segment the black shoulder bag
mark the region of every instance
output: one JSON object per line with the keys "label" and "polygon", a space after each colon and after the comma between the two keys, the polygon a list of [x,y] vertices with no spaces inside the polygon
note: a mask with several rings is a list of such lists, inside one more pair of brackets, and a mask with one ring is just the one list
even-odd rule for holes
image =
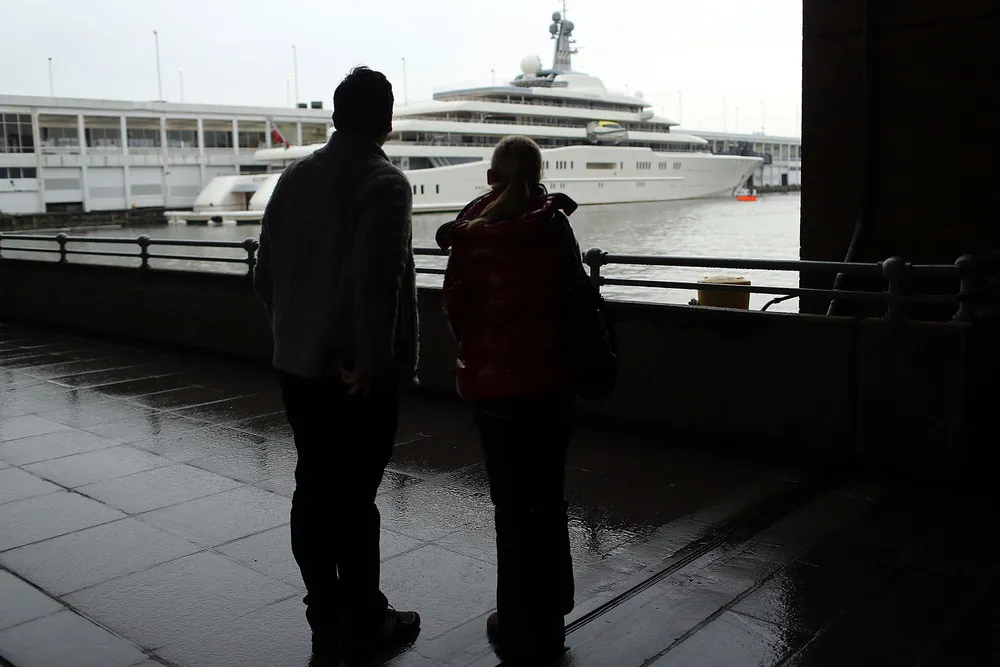
{"label": "black shoulder bag", "polygon": [[568,219],[561,211],[555,216],[562,229],[570,278],[569,308],[569,339],[571,374],[574,390],[580,397],[590,400],[599,400],[608,397],[614,389],[618,371],[617,347],[611,315],[604,300],[584,269],[578,244]]}

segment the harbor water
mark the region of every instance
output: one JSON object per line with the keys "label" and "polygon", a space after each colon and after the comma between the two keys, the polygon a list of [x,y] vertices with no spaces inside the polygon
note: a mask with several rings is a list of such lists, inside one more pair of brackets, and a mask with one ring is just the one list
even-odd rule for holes
{"label": "harbor water", "polygon": [[[699,200],[581,207],[571,218],[581,249],[598,248],[614,254],[783,259],[798,259],[800,196],[796,193],[763,195],[757,202],[740,202],[730,199]],[[721,275],[746,278],[756,285],[796,286],[799,278],[792,272],[750,271],[668,267],[608,266],[602,270],[607,277],[654,280],[695,281],[708,276]],[[202,226],[175,224],[150,227],[105,228],[70,232],[73,236],[125,237],[134,238],[144,234],[156,239],[190,239],[238,241],[259,236],[259,226],[226,224]],[[216,257],[245,258],[243,250],[156,246],[150,250],[155,254],[184,255],[189,259],[151,260],[153,268],[239,272],[247,270],[244,265],[207,262],[200,258]],[[607,298],[668,303],[688,303],[697,293],[687,290],[610,286],[603,288]],[[434,248],[434,234],[441,224],[453,218],[453,213],[414,216],[414,246]],[[71,256],[70,261],[138,265],[138,258]],[[417,257],[417,267],[443,267],[443,258]],[[107,246],[82,242],[68,244],[71,250],[109,250]],[[752,295],[751,308],[759,309],[772,298],[768,295]],[[772,310],[797,311],[796,299],[773,306]],[[420,284],[427,286],[440,285],[440,276],[420,276]],[[8,248],[20,244],[5,241],[4,257],[29,256]],[[138,246],[123,245],[113,250],[138,254]]]}

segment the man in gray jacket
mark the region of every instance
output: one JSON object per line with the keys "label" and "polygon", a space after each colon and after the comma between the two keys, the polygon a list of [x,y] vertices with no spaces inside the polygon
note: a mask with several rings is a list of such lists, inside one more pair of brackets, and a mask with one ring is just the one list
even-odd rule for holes
{"label": "man in gray jacket", "polygon": [[417,356],[417,314],[411,227],[411,188],[404,174],[389,161],[381,147],[391,130],[393,98],[391,85],[382,74],[360,66],[348,75],[335,91],[333,120],[336,129],[326,146],[290,165],[278,181],[263,218],[254,285],[271,320],[274,342],[273,366],[280,372],[282,393],[298,456],[291,514],[292,550],[306,586],[306,615],[313,634],[313,665],[317,667],[365,660],[413,641],[419,632],[419,615],[392,609],[379,587],[380,516],[374,499],[394,447],[400,386],[415,381]]}

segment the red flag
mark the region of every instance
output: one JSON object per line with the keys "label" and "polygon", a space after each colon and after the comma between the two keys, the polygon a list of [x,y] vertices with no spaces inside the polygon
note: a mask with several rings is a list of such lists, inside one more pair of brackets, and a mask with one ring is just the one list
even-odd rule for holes
{"label": "red flag", "polygon": [[277,125],[272,125],[271,136],[273,144],[283,145],[287,149],[289,148],[290,144],[281,132]]}

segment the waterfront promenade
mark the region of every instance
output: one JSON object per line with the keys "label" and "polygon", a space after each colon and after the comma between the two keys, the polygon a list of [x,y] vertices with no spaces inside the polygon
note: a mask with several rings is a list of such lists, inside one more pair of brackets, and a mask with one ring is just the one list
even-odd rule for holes
{"label": "waterfront promenade", "polygon": [[[15,667],[252,666],[305,665],[308,648],[301,583],[287,544],[294,452],[271,374],[266,367],[0,324],[0,656]],[[707,451],[696,442],[675,442],[588,425],[574,441],[567,473],[578,607],[569,618],[567,665],[657,665],[976,665],[996,649],[997,568],[984,501],[948,488],[869,479]],[[490,507],[480,451],[463,405],[446,396],[418,395],[406,399],[396,451],[378,498],[383,520],[383,584],[393,603],[422,612],[425,627],[416,644],[391,665],[497,665],[484,636],[484,621],[493,606],[494,564]]]}

